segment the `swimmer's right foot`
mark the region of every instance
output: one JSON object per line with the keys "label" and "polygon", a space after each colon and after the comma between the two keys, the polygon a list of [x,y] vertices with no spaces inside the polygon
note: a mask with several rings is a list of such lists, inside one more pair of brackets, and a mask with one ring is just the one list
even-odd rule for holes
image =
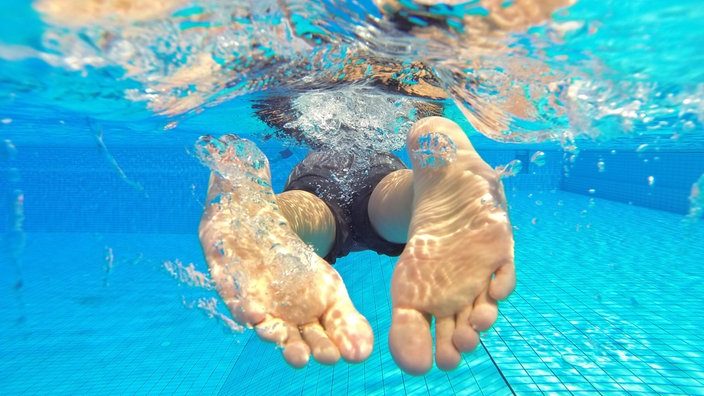
{"label": "swimmer's right foot", "polygon": [[373,335],[369,322],[353,307],[340,275],[296,235],[278,209],[275,196],[272,190],[269,166],[266,157],[252,142],[230,135],[218,139],[207,137],[201,138],[196,146],[199,156],[212,170],[206,204],[199,228],[200,241],[213,279],[221,296],[235,320],[241,324],[255,328],[260,338],[281,345],[285,359],[291,366],[299,368],[307,364],[310,354],[321,364],[335,364],[340,357],[349,362],[361,362],[370,355],[373,345]]}
{"label": "swimmer's right foot", "polygon": [[391,281],[391,295],[393,304],[392,323],[389,333],[389,349],[396,363],[406,372],[415,375],[425,374],[432,367],[433,341],[431,330],[431,317],[435,317],[435,359],[439,369],[452,370],[460,363],[462,353],[471,352],[479,345],[479,332],[488,330],[498,318],[498,300],[503,300],[511,294],[516,284],[513,235],[508,215],[506,198],[497,172],[482,160],[459,125],[448,119],[439,117],[429,117],[417,121],[408,133],[407,147],[413,167],[413,206],[406,247],[397,262]]}

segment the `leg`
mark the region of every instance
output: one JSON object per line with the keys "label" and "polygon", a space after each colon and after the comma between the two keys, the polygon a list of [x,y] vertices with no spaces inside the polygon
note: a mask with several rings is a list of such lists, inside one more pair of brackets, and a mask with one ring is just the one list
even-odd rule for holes
{"label": "leg", "polygon": [[208,266],[219,293],[237,322],[255,328],[260,338],[279,344],[288,363],[295,367],[303,367],[307,362],[311,352],[316,360],[325,364],[334,364],[341,356],[347,361],[358,362],[367,358],[372,350],[373,334],[367,321],[353,307],[339,274],[298,237],[280,211],[271,187],[268,161],[253,143],[228,135],[219,140],[208,137],[199,140],[197,147],[201,160],[212,169],[207,201],[199,228],[199,235]]}
{"label": "leg", "polygon": [[413,171],[409,169],[402,169],[391,173],[382,179],[372,192],[368,206],[368,213],[373,229],[385,240],[396,243],[406,243],[408,239],[408,232],[413,206]]}
{"label": "leg", "polygon": [[288,222],[293,231],[307,244],[311,246],[320,257],[325,257],[330,251],[333,245],[335,238],[336,227],[334,218],[332,213],[324,201],[311,193],[300,190],[290,190],[277,195],[276,199],[279,209]]}
{"label": "leg", "polygon": [[[479,342],[478,332],[487,330],[497,319],[497,301],[506,298],[515,287],[512,232],[506,210],[506,199],[497,173],[480,158],[459,126],[450,120],[431,116],[417,122],[408,134],[407,147],[413,163],[413,174],[392,174],[380,184],[379,194],[372,194],[374,202],[370,202],[370,217],[385,211],[379,208],[372,210],[374,205],[392,204],[396,201],[405,202],[412,196],[412,213],[408,227],[408,242],[396,265],[392,280],[391,291],[393,302],[392,324],[389,335],[391,353],[399,366],[408,373],[420,375],[428,371],[432,365],[432,340],[430,330],[431,316],[436,319],[436,362],[439,368],[449,371],[459,363],[460,353],[474,350]],[[384,237],[382,217],[371,221]],[[403,222],[391,222],[396,229],[396,236],[403,234]],[[407,187],[412,176],[412,193]],[[394,184],[401,187],[395,190],[387,187]],[[383,195],[384,184],[390,192]]]}

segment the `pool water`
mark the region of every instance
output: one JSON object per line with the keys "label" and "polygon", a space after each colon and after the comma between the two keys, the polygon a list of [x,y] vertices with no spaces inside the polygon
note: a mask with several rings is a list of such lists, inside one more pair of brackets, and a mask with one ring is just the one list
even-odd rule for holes
{"label": "pool water", "polygon": [[[123,24],[123,13],[99,26],[89,25],[76,7],[74,21],[39,14],[28,4],[0,0],[0,234],[0,394],[131,394],[432,395],[633,394],[704,395],[704,276],[701,269],[704,250],[704,60],[698,45],[704,41],[703,8],[699,1],[604,2],[582,1],[553,16],[554,21],[503,37],[505,48],[493,54],[482,53],[482,70],[455,68],[455,60],[476,55],[470,47],[453,51],[430,41],[413,41],[411,55],[399,50],[410,40],[396,31],[388,40],[362,28],[365,17],[382,18],[371,1],[179,1],[165,18]],[[306,81],[327,78],[349,59],[342,53],[363,37],[365,50],[407,61],[426,56],[455,98],[441,100],[445,115],[462,124],[481,156],[493,167],[511,169],[503,180],[514,230],[518,284],[515,292],[499,306],[499,319],[457,369],[447,373],[434,368],[422,378],[406,375],[392,362],[387,339],[391,313],[389,286],[396,259],[369,252],[353,253],[335,263],[358,310],[368,319],[375,333],[375,349],[365,363],[322,366],[313,361],[298,371],[285,364],[280,349],[259,340],[253,331],[235,326],[214,291],[181,274],[189,268],[207,273],[197,233],[210,171],[195,156],[193,145],[200,135],[234,133],[254,140],[270,160],[274,190],[280,192],[291,168],[307,154],[306,145],[286,138],[256,116],[253,106],[272,94],[297,96],[288,109],[296,112],[306,138],[319,144],[367,149],[367,140],[393,150],[408,162],[402,147],[391,147],[409,124],[407,97],[358,88],[339,88],[317,84],[311,93],[304,89]],[[258,41],[267,42],[277,61],[315,59],[305,79],[281,83],[269,68],[262,75],[238,68],[241,47]],[[269,9],[246,23],[238,9],[256,12],[285,3],[291,5],[299,34],[319,34],[312,55],[300,50],[299,41],[274,35],[283,15]],[[187,79],[178,70],[196,70],[203,53],[231,68]],[[247,29],[228,31],[218,18],[229,15]],[[477,84],[463,86],[457,75]],[[470,1],[471,13],[484,10]],[[334,135],[333,126],[347,133]]]}
{"label": "pool water", "polygon": [[[704,227],[682,224],[681,216],[563,192],[520,191],[510,196],[516,235],[516,257],[519,283],[516,292],[500,306],[500,317],[476,352],[465,356],[459,368],[448,374],[435,369],[423,378],[402,374],[390,358],[385,334],[390,324],[389,282],[395,260],[370,253],[356,253],[335,264],[348,285],[352,301],[369,320],[377,336],[374,352],[366,362],[356,365],[341,363],[329,368],[312,362],[303,370],[288,368],[278,350],[258,340],[251,330],[238,334],[193,305],[198,299],[211,297],[208,292],[175,282],[161,264],[174,259],[204,267],[196,234],[84,233],[30,233],[27,237],[22,293],[18,296],[5,282],[2,292],[2,351],[0,388],[4,394],[352,394],[522,394],[543,393],[702,394],[704,387],[701,366],[704,343],[699,328],[704,319],[702,298],[704,284],[700,270]],[[107,276],[104,269],[107,246],[114,252],[114,268]],[[22,305],[11,303],[21,296]]]}

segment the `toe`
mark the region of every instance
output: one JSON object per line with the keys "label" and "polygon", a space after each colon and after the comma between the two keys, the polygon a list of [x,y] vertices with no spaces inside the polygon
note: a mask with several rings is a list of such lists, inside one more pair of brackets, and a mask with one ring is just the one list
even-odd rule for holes
{"label": "toe", "polygon": [[447,371],[455,369],[459,363],[461,358],[460,354],[454,345],[452,339],[455,328],[455,321],[454,317],[450,316],[448,317],[436,319],[436,365],[442,370]]}
{"label": "toe", "polygon": [[302,326],[301,331],[303,339],[309,346],[315,360],[322,364],[332,365],[338,362],[340,358],[340,353],[336,345],[330,340],[322,327],[319,323],[314,323],[308,325]]}
{"label": "toe", "polygon": [[452,338],[453,343],[458,350],[464,353],[473,351],[479,343],[479,334],[472,326],[469,319],[471,315],[473,307],[470,306],[457,314],[456,325]]}
{"label": "toe", "polygon": [[263,341],[275,343],[278,345],[283,345],[287,341],[288,331],[288,327],[281,319],[275,318],[268,318],[255,327],[257,334]]}
{"label": "toe", "polygon": [[489,295],[488,291],[485,291],[479,295],[475,301],[474,305],[469,317],[469,324],[478,332],[483,332],[488,330],[496,322],[498,315],[498,305],[496,300]]}
{"label": "toe", "polygon": [[461,352],[466,353],[471,352],[475,350],[479,343],[479,334],[470,326],[466,325],[456,327],[454,332],[452,338],[453,343],[457,349]]}
{"label": "toe", "polygon": [[514,291],[516,284],[516,275],[514,261],[509,261],[497,269],[489,287],[489,295],[496,300],[504,300]]}
{"label": "toe", "polygon": [[428,372],[432,366],[432,340],[429,321],[422,313],[414,309],[394,308],[392,315],[392,324],[389,333],[389,346],[393,359],[400,368],[411,375],[422,375]]}
{"label": "toe", "polygon": [[323,317],[322,323],[329,338],[337,347],[343,359],[348,362],[357,363],[366,360],[372,352],[374,339],[372,330],[367,320],[357,312],[353,305],[347,300],[336,304],[327,311]]}
{"label": "toe", "polygon": [[288,364],[295,368],[301,368],[305,367],[309,360],[310,356],[310,349],[306,343],[303,340],[297,327],[289,324],[288,329],[288,335],[287,340],[283,346],[284,346],[283,354],[284,358]]}
{"label": "toe", "polygon": [[252,327],[255,327],[262,323],[267,319],[267,315],[266,311],[262,305],[256,302],[254,298],[249,299],[244,299],[233,302],[226,300],[226,304],[229,310],[238,323],[245,324]]}

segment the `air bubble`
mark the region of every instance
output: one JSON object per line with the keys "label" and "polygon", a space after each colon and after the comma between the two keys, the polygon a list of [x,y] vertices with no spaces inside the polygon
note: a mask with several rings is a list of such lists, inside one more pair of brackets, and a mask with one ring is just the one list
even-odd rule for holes
{"label": "air bubble", "polygon": [[438,133],[431,133],[429,134],[420,136],[418,139],[419,146],[417,150],[413,150],[411,154],[414,159],[424,168],[437,168],[445,166],[455,161],[457,156],[457,148],[453,141],[446,135]]}
{"label": "air bubble", "polygon": [[501,177],[507,177],[514,176],[521,172],[522,168],[522,162],[517,159],[510,161],[507,165],[497,167],[496,170],[500,173]]}
{"label": "air bubble", "polygon": [[1,155],[2,153],[2,158],[6,159],[11,160],[15,159],[17,154],[17,150],[15,146],[11,140],[7,139],[3,141],[2,150]]}
{"label": "air bubble", "polygon": [[[406,135],[416,118],[410,117],[415,111],[414,102],[404,97],[395,97],[391,100],[385,100],[386,96],[369,87],[345,86],[335,90],[318,91],[314,90],[297,96],[293,103],[293,107],[300,115],[294,120],[287,123],[286,127],[300,130],[306,142],[318,148],[340,152],[355,154],[361,158],[371,151],[394,151],[403,148]],[[374,103],[373,107],[368,105]]]}
{"label": "air bubble", "polygon": [[545,165],[546,161],[546,156],[544,152],[540,151],[536,151],[531,157],[531,162],[540,167],[541,166]]}
{"label": "air bubble", "polygon": [[690,223],[694,223],[699,221],[701,219],[704,212],[704,194],[702,193],[704,190],[704,173],[699,178],[691,187],[691,191],[689,196],[689,200],[690,204],[689,212],[686,217],[686,221]]}

